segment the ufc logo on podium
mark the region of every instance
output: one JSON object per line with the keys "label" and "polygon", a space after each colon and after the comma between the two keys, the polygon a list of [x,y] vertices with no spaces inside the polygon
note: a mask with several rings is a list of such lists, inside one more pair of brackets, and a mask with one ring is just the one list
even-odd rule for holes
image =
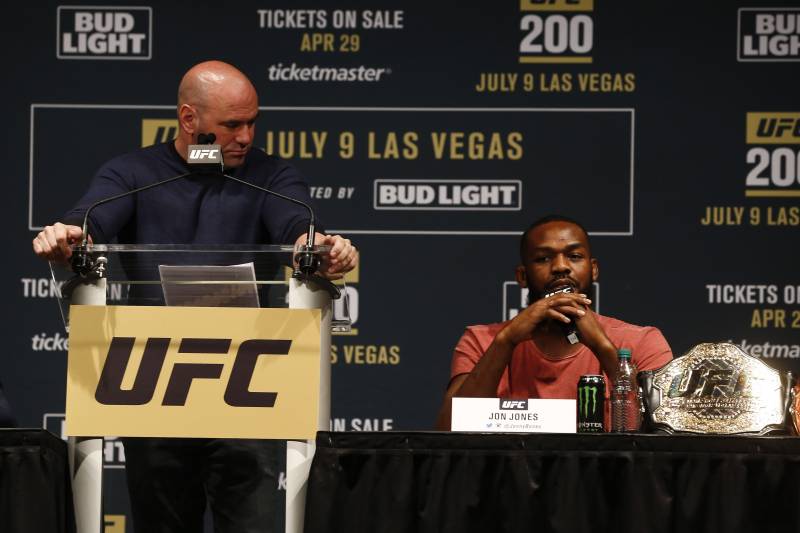
{"label": "ufc logo on podium", "polygon": [[[144,405],[151,402],[159,380],[170,343],[170,338],[148,338],[132,389],[123,389],[122,384],[131,356],[136,339],[132,337],[113,337],[108,352],[95,393],[95,399],[103,405]],[[241,342],[237,351],[223,398],[226,404],[235,407],[273,407],[277,398],[277,392],[251,392],[248,388],[253,376],[258,358],[262,355],[288,355],[291,345],[291,340],[277,340],[251,339]],[[185,363],[177,362],[172,365],[161,406],[185,406],[193,380],[202,379],[220,379],[224,365],[217,363]],[[179,354],[228,354],[232,340],[219,338],[185,338],[180,341]]]}
{"label": "ufc logo on podium", "polygon": [[110,435],[124,437],[240,438],[309,440],[315,438],[319,411],[321,352],[321,314],[319,309],[242,308],[226,307],[114,306],[74,305],[70,309],[70,322],[66,404],[66,430],[68,435]]}

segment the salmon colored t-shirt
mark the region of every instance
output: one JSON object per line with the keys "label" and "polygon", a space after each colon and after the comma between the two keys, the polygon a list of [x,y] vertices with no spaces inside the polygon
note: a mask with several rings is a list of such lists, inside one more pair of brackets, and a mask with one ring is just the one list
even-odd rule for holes
{"label": "salmon colored t-shirt", "polygon": [[[578,344],[575,353],[565,358],[551,358],[537,347],[530,339],[517,345],[512,355],[510,368],[506,368],[498,386],[497,397],[510,398],[577,399],[577,384],[580,377],[587,374],[603,374],[599,361],[586,345]],[[595,314],[597,319],[609,338],[616,347],[631,349],[633,362],[639,371],[657,369],[672,360],[672,351],[658,328],[637,326],[612,318]],[[471,372],[506,322],[486,325],[469,326],[455,348],[451,368],[451,379],[459,375]],[[606,375],[606,398],[610,390],[610,381]]]}

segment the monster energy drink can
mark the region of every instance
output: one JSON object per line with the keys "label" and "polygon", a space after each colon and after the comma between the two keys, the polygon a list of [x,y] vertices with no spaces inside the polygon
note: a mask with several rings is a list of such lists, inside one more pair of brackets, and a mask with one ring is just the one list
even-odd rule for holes
{"label": "monster energy drink can", "polygon": [[605,388],[605,381],[603,375],[582,375],[578,382],[577,391],[577,433],[602,433],[606,431],[604,426]]}

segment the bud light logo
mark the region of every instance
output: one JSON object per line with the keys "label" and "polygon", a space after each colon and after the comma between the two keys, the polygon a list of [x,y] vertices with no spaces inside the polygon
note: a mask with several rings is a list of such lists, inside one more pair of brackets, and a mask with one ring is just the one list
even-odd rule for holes
{"label": "bud light logo", "polygon": [[796,8],[779,9],[759,8],[740,8],[738,12],[738,28],[737,59],[741,62],[751,62],[755,61],[778,62],[800,61],[800,9]]}
{"label": "bud light logo", "polygon": [[502,410],[528,410],[528,399],[500,399],[499,408]]}
{"label": "bud light logo", "polygon": [[519,212],[522,208],[522,182],[518,180],[411,180],[379,179],[374,181],[374,210],[459,210],[476,211],[480,210],[499,211],[507,210]]}
{"label": "bud light logo", "polygon": [[57,10],[57,58],[62,59],[112,59],[149,60],[152,55],[152,9],[148,7],[78,6],[59,6]]}

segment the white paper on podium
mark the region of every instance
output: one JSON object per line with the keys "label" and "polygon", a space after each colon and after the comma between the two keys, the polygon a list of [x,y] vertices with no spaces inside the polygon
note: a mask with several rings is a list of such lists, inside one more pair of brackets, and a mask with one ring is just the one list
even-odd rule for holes
{"label": "white paper on podium", "polygon": [[260,307],[254,267],[254,263],[250,262],[244,264],[223,266],[181,265],[159,265],[159,272],[166,306],[217,307]]}

